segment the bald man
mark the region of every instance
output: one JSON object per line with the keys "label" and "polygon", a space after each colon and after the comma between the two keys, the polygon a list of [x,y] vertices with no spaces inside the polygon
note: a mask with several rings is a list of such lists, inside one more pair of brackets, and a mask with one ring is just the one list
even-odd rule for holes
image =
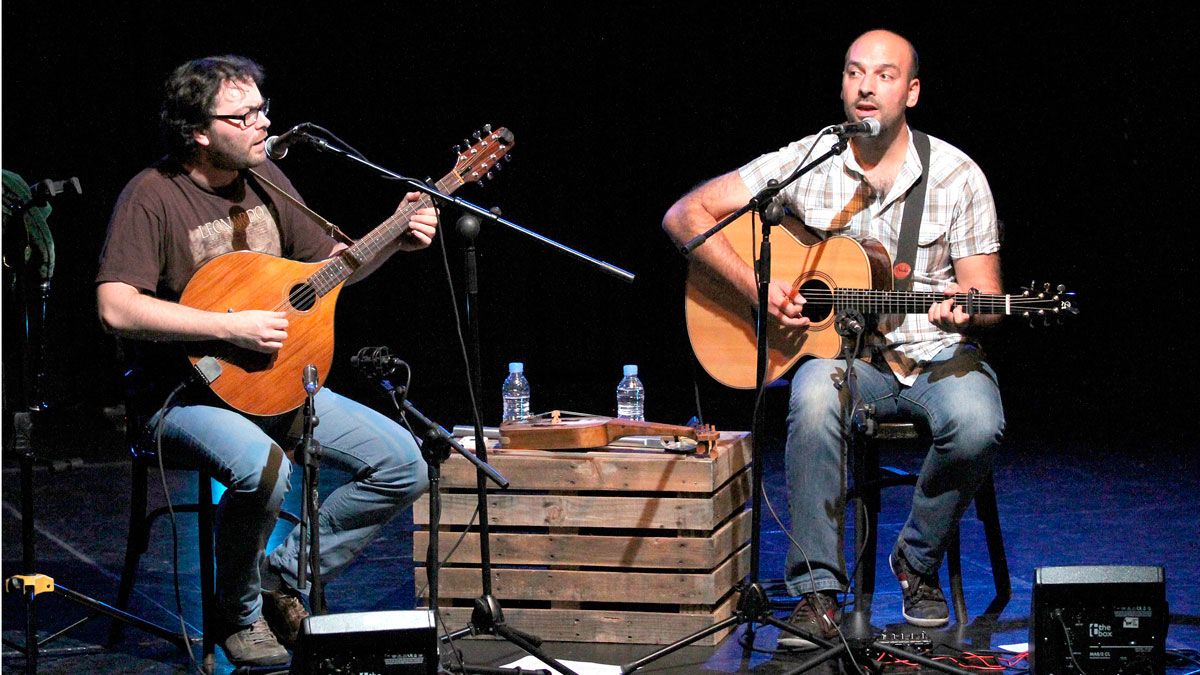
{"label": "bald man", "polygon": [[[895,261],[904,206],[924,169],[926,192],[919,227],[912,290],[952,293],[973,288],[985,293],[1000,293],[999,230],[991,191],[981,169],[959,149],[931,136],[929,167],[923,167],[905,113],[917,104],[921,92],[917,52],[909,41],[892,31],[874,30],[857,37],[846,53],[842,75],[841,98],[847,120],[855,123],[871,117],[880,123],[878,136],[851,138],[848,151],[833,157],[785,188],[777,199],[812,233],[822,238],[835,235],[880,241]],[[934,439],[916,485],[911,511],[889,558],[902,589],[904,618],[915,626],[938,627],[948,623],[948,608],[937,577],[942,558],[959,519],[990,470],[993,453],[1003,435],[1004,417],[995,374],[983,359],[975,337],[994,321],[970,315],[951,299],[932,304],[924,314],[878,315],[865,356],[854,363],[855,387],[862,401],[873,406],[877,420],[923,420]],[[808,359],[794,373],[791,388],[786,449],[791,539],[784,578],[790,593],[801,598],[789,621],[803,632],[823,638],[837,638],[838,595],[848,587],[843,541],[850,388],[837,386],[847,366],[843,359]],[[784,180],[810,155],[816,158],[837,140],[829,134],[808,136],[701,185],[672,205],[662,227],[676,242],[685,243],[746,203],[772,179]],[[718,234],[693,252],[697,259],[757,306],[755,272],[736,254],[728,238]],[[793,279],[771,279],[766,309],[773,321],[802,332],[811,322],[802,314],[805,296],[792,290]],[[812,649],[814,642],[786,635],[778,641],[783,648]]]}

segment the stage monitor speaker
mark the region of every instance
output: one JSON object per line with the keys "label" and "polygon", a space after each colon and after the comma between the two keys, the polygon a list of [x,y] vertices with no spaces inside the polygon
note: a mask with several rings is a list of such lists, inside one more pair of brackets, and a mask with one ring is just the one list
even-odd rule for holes
{"label": "stage monitor speaker", "polygon": [[302,625],[290,672],[294,675],[400,675],[435,675],[438,670],[438,640],[433,612],[428,610],[387,611],[318,615],[307,617]]}
{"label": "stage monitor speaker", "polygon": [[1162,673],[1165,669],[1165,638],[1169,624],[1164,568],[1149,566],[1069,566],[1037,568],[1032,596],[1029,643],[1031,667],[1039,675],[1134,673]]}

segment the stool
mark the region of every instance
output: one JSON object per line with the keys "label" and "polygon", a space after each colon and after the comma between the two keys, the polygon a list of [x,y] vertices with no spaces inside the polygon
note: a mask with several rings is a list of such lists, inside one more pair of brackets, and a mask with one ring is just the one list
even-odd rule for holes
{"label": "stool", "polygon": [[[151,467],[158,468],[157,451],[153,444],[153,437],[139,432],[145,424],[127,413],[126,424],[127,442],[131,457],[131,494],[129,528],[123,568],[115,605],[122,610],[126,609],[135,581],[140,558],[148,548],[150,532],[156,519],[170,512],[165,505],[148,512],[148,480]],[[202,661],[205,672],[213,672],[215,645],[215,601],[214,506],[211,474],[203,469],[164,462],[164,469],[194,471],[197,475],[198,493],[196,502],[171,505],[175,513],[197,513],[197,528],[200,574],[202,625]],[[122,625],[114,622],[109,637],[111,643],[121,638]],[[294,524],[300,523],[298,517],[284,509],[279,516]]]}
{"label": "stool", "polygon": [[[878,533],[877,529],[882,488],[900,485],[915,486],[919,475],[880,464],[880,446],[885,443],[916,440],[923,435],[914,423],[879,423],[874,438],[858,437],[852,457],[852,469],[855,483],[847,495],[847,500],[859,499],[864,508],[855,510],[855,549],[860,556],[855,576],[856,608],[869,611],[874,591]],[[977,516],[984,526],[996,594],[992,604],[1002,607],[1011,597],[1011,583],[999,520],[993,477],[990,472],[974,496]],[[962,583],[960,534],[957,526],[951,535],[947,552],[947,560],[952,598],[956,620],[961,627],[969,621]],[[875,517],[874,526],[863,521]]]}

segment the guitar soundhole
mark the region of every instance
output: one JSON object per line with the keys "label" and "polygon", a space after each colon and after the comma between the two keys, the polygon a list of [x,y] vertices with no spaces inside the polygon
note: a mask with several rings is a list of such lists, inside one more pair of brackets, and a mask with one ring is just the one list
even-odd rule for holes
{"label": "guitar soundhole", "polygon": [[289,293],[289,302],[292,307],[299,311],[306,311],[312,308],[315,304],[317,298],[317,294],[311,285],[307,283],[293,285]]}
{"label": "guitar soundhole", "polygon": [[820,323],[830,316],[833,311],[832,295],[828,285],[818,280],[809,280],[800,286],[800,293],[805,299],[801,315],[810,319],[813,324]]}

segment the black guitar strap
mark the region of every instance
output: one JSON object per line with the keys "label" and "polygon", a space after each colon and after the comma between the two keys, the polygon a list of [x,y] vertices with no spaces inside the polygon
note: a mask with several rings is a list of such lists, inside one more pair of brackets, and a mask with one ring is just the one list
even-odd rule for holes
{"label": "black guitar strap", "polygon": [[913,139],[921,164],[922,172],[913,186],[906,200],[903,212],[897,252],[893,265],[894,291],[911,291],[913,270],[927,187],[930,159],[930,142],[927,134],[912,129]]}

